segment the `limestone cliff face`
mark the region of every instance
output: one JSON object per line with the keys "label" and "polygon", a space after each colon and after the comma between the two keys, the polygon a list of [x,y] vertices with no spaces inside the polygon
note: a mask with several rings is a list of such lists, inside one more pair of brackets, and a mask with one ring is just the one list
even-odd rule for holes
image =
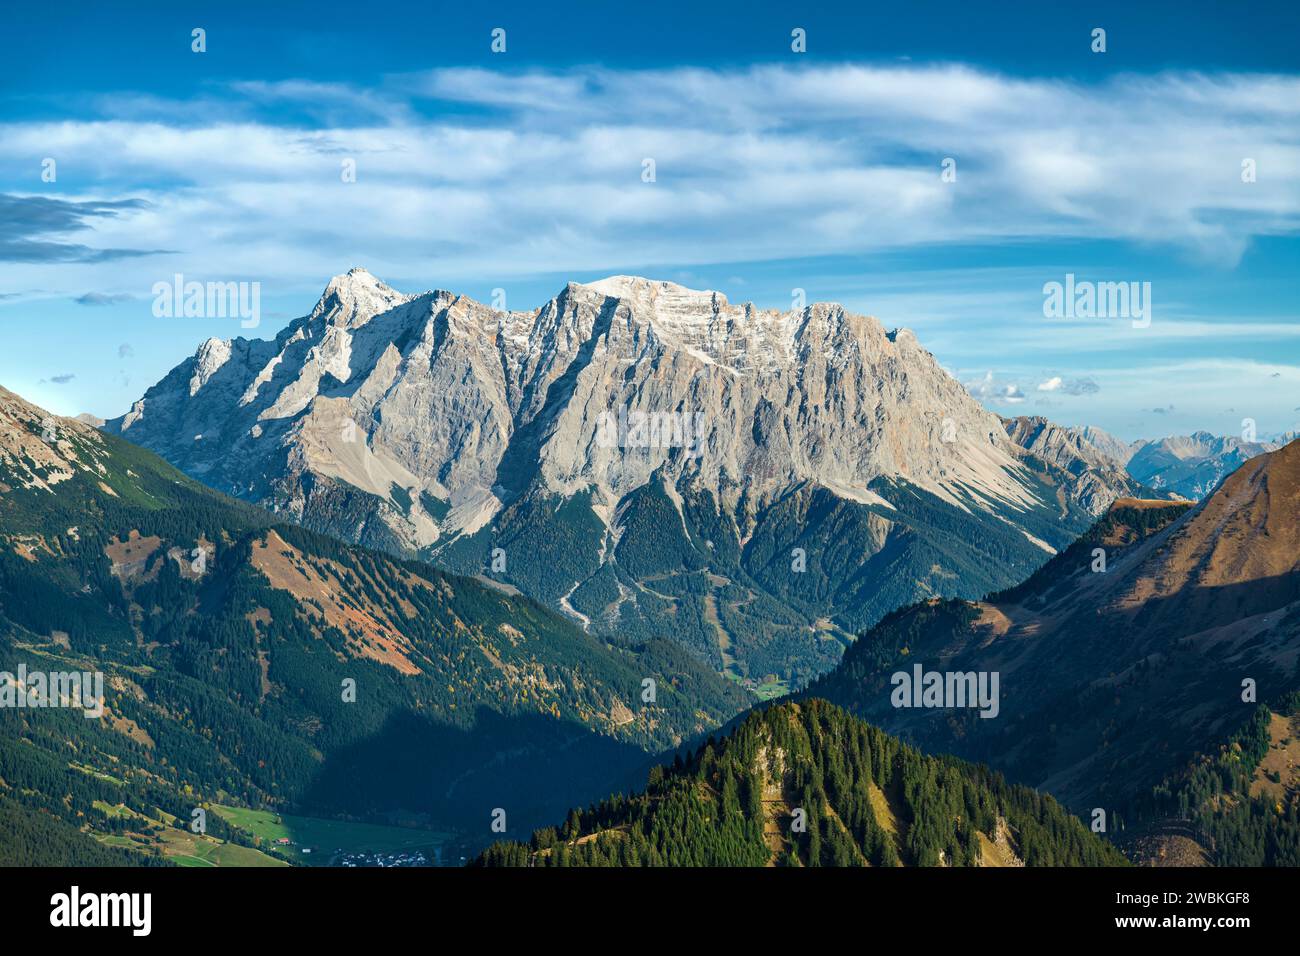
{"label": "limestone cliff face", "polygon": [[422,491],[451,509],[443,519],[423,521],[425,508],[387,521],[399,537],[415,547],[480,524],[500,507],[499,492],[516,493],[535,478],[562,495],[585,489],[610,508],[657,473],[711,489],[728,505],[744,498],[755,507],[807,480],[849,497],[872,497],[865,487],[877,476],[899,476],[946,499],[964,493],[977,499],[1023,505],[1032,497],[1014,446],[995,417],[972,400],[907,330],[887,331],[874,320],[826,303],[787,313],[730,305],[723,295],[640,278],[617,277],[586,285],[572,284],[535,312],[503,312],[446,291],[403,296],[359,268],[331,280],[315,309],[272,341],[210,340],[108,428],[153,448],[221,489],[292,509],[299,505],[268,487],[305,472],[339,480],[388,500],[395,484],[416,500]]}
{"label": "limestone cliff face", "polygon": [[1128,474],[1124,466],[1132,452],[1122,442],[1095,428],[1063,427],[1040,417],[1022,417],[1004,420],[1006,430],[1012,441],[1030,455],[1062,471],[1062,488],[1068,496],[1094,516],[1102,515],[1116,499],[1124,497],[1167,497],[1143,486],[1139,481]]}
{"label": "limestone cliff face", "polygon": [[[852,576],[891,545],[916,552],[917,502],[1011,532],[1029,560],[1042,560],[1055,548],[1034,520],[1049,512],[1058,525],[1079,499],[1095,515],[1097,491],[1058,493],[1061,484],[1105,481],[1032,462],[995,415],[981,407],[906,330],[887,331],[874,319],[822,302],[788,313],[730,304],[721,293],[625,275],[567,287],[535,311],[507,312],[446,291],[403,295],[360,268],[332,279],[314,309],[271,340],[210,340],[106,428],[153,449],[206,483],[352,541],[441,559],[456,545],[522,522],[526,503],[552,501],[527,513],[533,525],[576,499],[589,520],[561,562],[568,581],[538,586],[545,600],[578,588],[595,569],[617,559],[634,517],[667,534],[664,515],[647,518],[650,496],[668,500],[686,548],[704,551],[702,561],[729,583],[744,570],[719,571],[724,535],[735,534],[734,560],[743,565],[752,541],[766,541],[768,563],[798,535],[788,526],[779,539],[764,535],[764,520],[784,506],[787,526],[851,506],[866,509],[842,570],[820,569],[821,577]],[[918,596],[959,588],[966,575],[936,552],[893,571]],[[623,626],[642,581],[613,574],[588,609]],[[694,505],[705,500],[721,526],[707,531]],[[833,587],[812,603],[835,616]],[[660,589],[640,595],[644,602],[681,599]],[[740,612],[725,603],[699,611],[712,617]],[[811,609],[812,643],[823,640]],[[560,606],[590,625],[590,617],[561,602]],[[1005,577],[1015,573],[1001,548]],[[514,561],[536,560],[536,548]],[[750,606],[743,592],[734,607]]]}

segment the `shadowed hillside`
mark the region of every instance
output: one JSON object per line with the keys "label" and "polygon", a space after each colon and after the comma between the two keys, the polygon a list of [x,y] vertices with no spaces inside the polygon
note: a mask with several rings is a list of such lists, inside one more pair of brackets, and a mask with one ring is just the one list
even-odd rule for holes
{"label": "shadowed hillside", "polygon": [[[1122,500],[1081,540],[1044,566],[1024,584],[979,602],[929,602],[898,612],[858,639],[839,669],[808,687],[806,695],[828,697],[929,751],[950,752],[989,763],[1020,781],[1051,791],[1077,810],[1129,808],[1203,753],[1214,754],[1254,719],[1257,703],[1279,705],[1300,687],[1300,442],[1248,461],[1198,506]],[[997,672],[1001,679],[1000,713],[996,719],[981,719],[973,709],[896,709],[890,702],[890,674],[917,665],[942,672]]]}

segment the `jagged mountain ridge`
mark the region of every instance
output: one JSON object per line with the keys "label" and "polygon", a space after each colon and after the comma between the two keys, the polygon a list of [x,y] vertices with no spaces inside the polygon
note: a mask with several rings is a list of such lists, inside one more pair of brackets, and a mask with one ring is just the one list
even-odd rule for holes
{"label": "jagged mountain ridge", "polygon": [[[1197,501],[1209,495],[1220,482],[1247,460],[1284,446],[1294,435],[1272,440],[1249,441],[1233,436],[1217,436],[1202,430],[1187,436],[1171,436],[1125,442],[1094,426],[1076,427],[1059,426],[1041,417],[1024,416],[1003,420],[1012,439],[1032,453],[1078,475],[1082,486],[1075,494],[1094,505],[1095,514],[1104,510],[1105,495],[1112,489],[1118,493],[1114,497],[1174,497]],[[1098,486],[1102,494],[1093,498],[1088,491],[1104,475]]]}
{"label": "jagged mountain ridge", "polygon": [[1157,497],[1159,493],[1145,487],[1126,472],[1122,443],[1096,428],[1070,428],[1057,425],[1042,417],[1023,416],[1004,420],[1007,432],[1013,442],[1029,454],[1058,467],[1070,476],[1067,488],[1071,499],[1080,502],[1091,514],[1100,515],[1119,497]]}
{"label": "jagged mountain ridge", "polygon": [[[157,452],[203,482],[344,539],[428,558],[460,572],[493,574],[562,610],[592,629],[616,628],[636,635],[671,632],[719,669],[746,678],[805,676],[833,665],[850,631],[921,595],[977,593],[1018,580],[1086,525],[1104,494],[1014,446],[996,417],[973,400],[905,330],[886,331],[876,320],[824,303],[785,313],[732,305],[719,293],[627,276],[569,286],[529,313],[499,310],[445,291],[406,296],[356,268],[331,280],[315,309],[270,340],[210,340],[107,428]],[[954,558],[942,544],[956,534],[975,544]],[[647,429],[623,425],[639,415],[652,422]]]}
{"label": "jagged mountain ridge", "polygon": [[1168,490],[1188,498],[1198,500],[1207,496],[1229,475],[1245,462],[1267,452],[1277,450],[1284,443],[1273,441],[1249,441],[1233,436],[1218,436],[1200,430],[1189,436],[1172,436],[1142,444],[1134,450],[1126,464],[1129,474],[1146,485],[1162,490]]}

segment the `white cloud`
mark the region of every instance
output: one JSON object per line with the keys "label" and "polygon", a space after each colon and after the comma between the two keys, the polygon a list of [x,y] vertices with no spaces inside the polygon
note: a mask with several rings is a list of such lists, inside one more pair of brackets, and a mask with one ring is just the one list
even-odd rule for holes
{"label": "white cloud", "polygon": [[1084,378],[1065,379],[1060,376],[1053,376],[1037,386],[1037,392],[1057,392],[1064,395],[1077,396],[1094,394],[1100,391],[1100,387],[1092,379]]}
{"label": "white cloud", "polygon": [[[304,283],[309,287],[361,260],[380,275],[504,279],[527,275],[691,266],[1013,239],[1120,239],[1158,245],[1231,266],[1253,237],[1300,231],[1300,79],[1290,76],[1120,75],[1100,84],[1013,78],[964,66],[825,66],[802,69],[770,65],[742,69],[586,70],[518,73],[457,69],[391,77],[370,89],[312,82],[242,83],[188,111],[179,103],[125,96],[97,98],[98,107],[124,119],[0,123],[0,189],[33,195],[31,156],[57,156],[87,198],[143,197],[151,206],[67,238],[88,246],[179,250],[177,255],[110,265],[0,266],[0,285],[32,279],[58,291],[144,287],[170,271]],[[317,129],[275,125],[266,118],[284,104],[321,119]],[[1240,183],[1240,162],[1247,155],[1258,162],[1258,183]],[[957,159],[957,182],[940,181],[942,158]],[[357,182],[341,182],[340,162],[356,159]],[[657,182],[641,182],[642,160],[656,160]],[[1188,335],[1190,327],[1156,329],[1151,334]]]}
{"label": "white cloud", "polygon": [[[1239,434],[1244,416],[1255,419],[1261,435],[1283,430],[1295,425],[1291,412],[1295,395],[1300,393],[1300,366],[1241,358],[1195,358],[1173,359],[1167,352],[1163,358],[1136,356],[1134,364],[1105,368],[1105,388],[1090,396],[1086,403],[1059,398],[1065,392],[1035,393],[1054,402],[1053,420],[1064,425],[1096,425],[1126,439],[1149,438],[1204,429],[1220,434]],[[1005,382],[1020,374],[1016,369],[1003,367],[994,378]],[[987,405],[997,408],[996,401],[985,399]]]}
{"label": "white cloud", "polygon": [[1026,397],[1017,384],[997,381],[992,371],[988,371],[982,379],[963,383],[969,393],[979,400],[996,404],[1019,404],[1025,401]]}

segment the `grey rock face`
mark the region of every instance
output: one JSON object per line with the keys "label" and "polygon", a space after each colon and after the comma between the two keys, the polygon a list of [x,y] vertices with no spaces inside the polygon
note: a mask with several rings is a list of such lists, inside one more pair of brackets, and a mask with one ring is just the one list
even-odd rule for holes
{"label": "grey rock face", "polygon": [[1124,470],[1126,445],[1099,429],[1059,426],[1041,417],[1022,416],[1004,421],[1009,438],[1028,454],[1065,472],[1062,485],[1068,497],[1096,517],[1103,514],[1118,497],[1153,497],[1156,493],[1146,488]]}
{"label": "grey rock face", "polygon": [[[710,587],[739,586],[761,543],[772,575],[795,530],[778,540],[764,531],[773,512],[800,513],[813,489],[838,506],[865,509],[862,548],[828,578],[857,576],[866,562],[898,549],[920,568],[917,528],[939,512],[1013,532],[1015,559],[1042,560],[1057,547],[1037,522],[1047,512],[1066,534],[1055,484],[1070,483],[1068,506],[1099,514],[1112,477],[1109,464],[1073,469],[1056,443],[1026,452],[997,417],[978,404],[906,330],[887,331],[875,320],[823,302],[789,313],[730,304],[723,294],[625,275],[568,287],[535,311],[501,311],[450,292],[398,293],[361,268],[332,279],[315,308],[271,340],[210,340],[106,428],[154,450],[202,481],[349,540],[438,559],[480,561],[485,541],[511,527],[554,525],[560,502],[581,501],[581,513],[565,512],[571,546],[545,584],[537,571],[532,591],[593,625],[567,598],[611,564],[615,571],[579,594],[600,625],[661,620],[644,605],[689,600],[628,572],[629,521],[643,538],[671,531],[714,572]],[[838,616],[833,588],[803,608],[802,640],[820,646],[854,620]],[[937,557],[916,578],[948,584],[908,583],[912,596],[960,590],[966,576]],[[699,605],[697,646],[709,643],[713,619],[752,605],[742,592],[732,604]],[[523,586],[531,579],[518,565],[540,559],[536,545],[513,555],[505,578]],[[717,648],[696,647],[720,665],[729,657],[720,632]],[[1069,478],[1026,460],[1035,454],[1067,471]],[[672,511],[647,518],[662,496]],[[838,644],[819,656],[833,662]]]}
{"label": "grey rock face", "polygon": [[[395,483],[415,497],[422,490],[451,508],[442,522],[405,518],[399,535],[414,545],[477,526],[502,506],[494,488],[516,491],[538,473],[548,489],[564,494],[591,489],[610,509],[657,472],[717,490],[728,505],[744,496],[757,506],[805,479],[851,497],[871,497],[865,488],[875,476],[900,476],[945,498],[960,489],[982,500],[1022,503],[1029,499],[1016,451],[993,415],[971,400],[907,331],[886,332],[875,320],[823,303],[789,314],[730,305],[721,294],[622,276],[589,285],[572,284],[535,312],[503,312],[447,292],[403,296],[358,268],[331,281],[316,308],[273,341],[210,340],[109,428],[153,448],[224,490],[262,498],[266,476],[289,466],[340,480],[385,499]],[[600,429],[624,416],[650,422],[641,438]],[[505,464],[526,472],[499,474]]]}

